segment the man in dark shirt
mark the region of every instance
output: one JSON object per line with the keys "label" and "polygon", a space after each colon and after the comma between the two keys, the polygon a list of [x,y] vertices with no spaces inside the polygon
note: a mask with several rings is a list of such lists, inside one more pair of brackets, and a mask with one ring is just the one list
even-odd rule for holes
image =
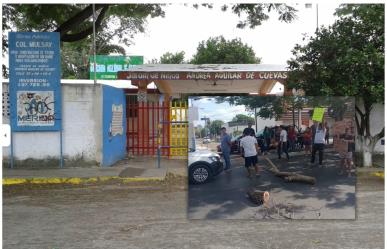
{"label": "man in dark shirt", "polygon": [[248,127],[244,129],[243,134],[246,134],[252,136],[256,137],[255,136],[255,131],[252,127],[251,129],[252,125],[252,123],[250,120],[248,123]]}

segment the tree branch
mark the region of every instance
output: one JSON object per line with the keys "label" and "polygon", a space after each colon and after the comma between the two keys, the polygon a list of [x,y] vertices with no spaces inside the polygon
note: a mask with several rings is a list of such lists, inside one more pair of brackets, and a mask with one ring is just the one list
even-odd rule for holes
{"label": "tree branch", "polygon": [[360,134],[360,126],[359,119],[356,113],[355,114],[355,121],[357,130],[359,135],[363,135],[364,134]]}
{"label": "tree branch", "polygon": [[356,111],[360,114],[358,115],[361,115],[362,118],[364,115],[364,114],[356,104],[355,107]]}
{"label": "tree branch", "polygon": [[[92,3],[90,5],[80,12],[59,26],[54,32],[60,32],[62,38],[63,34],[64,35],[73,28],[79,26],[85,20],[93,15]],[[96,11],[102,8],[108,7],[109,5],[107,4],[103,4],[105,5],[95,5],[95,9]]]}
{"label": "tree branch", "polygon": [[375,140],[375,142],[376,142],[384,137],[384,131],[385,127],[383,127],[381,131],[377,134],[374,136]]}
{"label": "tree branch", "polygon": [[[80,32],[76,34],[63,34],[63,36],[61,36],[61,41],[66,42],[72,42],[80,40],[85,38],[89,35],[93,33],[93,27],[91,27],[87,29]],[[103,7],[95,23],[96,30],[100,27],[105,14],[108,8],[108,4],[107,6]]]}

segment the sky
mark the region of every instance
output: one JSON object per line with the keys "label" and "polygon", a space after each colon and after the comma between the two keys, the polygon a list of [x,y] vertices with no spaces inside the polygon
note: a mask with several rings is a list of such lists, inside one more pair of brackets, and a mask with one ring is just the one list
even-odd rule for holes
{"label": "sky", "polygon": [[[291,57],[291,51],[297,43],[303,43],[302,38],[306,35],[310,36],[315,32],[317,25],[317,19],[316,4],[312,4],[311,8],[306,8],[304,4],[291,4],[299,10],[297,14],[298,18],[291,23],[278,22],[276,13],[271,14],[269,19],[254,29],[247,28],[239,30],[236,25],[240,19],[237,15],[229,12],[222,12],[219,5],[214,5],[213,10],[202,7],[198,9],[176,3],[165,8],[165,18],[149,18],[145,33],[136,35],[133,40],[135,44],[127,48],[127,54],[132,55],[143,55],[145,63],[155,58],[159,59],[164,53],[184,51],[187,59],[191,59],[200,42],[209,38],[222,35],[227,39],[240,38],[242,42],[252,47],[258,57],[262,59],[261,63],[270,64],[285,64]],[[231,106],[227,103],[216,104],[214,100],[206,98],[193,102],[199,109],[199,118],[208,117],[212,120],[219,119],[228,122],[238,113],[249,114],[243,106]],[[318,3],[318,24],[327,26],[333,23],[335,19],[333,13],[340,4],[336,3]],[[205,124],[201,120],[195,124]],[[277,91],[277,85],[273,91]]]}
{"label": "sky", "polygon": [[[154,58],[159,59],[161,55],[167,52],[174,52],[184,51],[186,55],[186,59],[191,59],[193,54],[195,54],[197,47],[200,42],[209,38],[222,35],[227,39],[241,38],[242,42],[247,44],[252,47],[258,57],[263,58],[261,63],[270,64],[285,64],[291,57],[291,51],[297,43],[302,43],[303,34],[312,35],[317,27],[316,3],[310,8],[306,8],[304,4],[291,4],[299,10],[297,19],[291,23],[278,22],[276,13],[271,14],[269,20],[263,22],[263,24],[253,29],[248,28],[242,29],[235,28],[239,20],[238,16],[230,12],[222,12],[219,4],[210,9],[203,7],[195,8],[176,3],[164,8],[166,13],[165,18],[149,18],[145,34],[137,34],[133,40],[135,44],[126,48],[128,55],[144,55],[144,63]],[[335,19],[333,14],[339,3],[318,3],[318,9],[319,25],[329,25],[333,23]]]}
{"label": "sky", "polygon": [[[217,103],[213,98],[205,97],[200,99],[191,101],[190,106],[194,106],[198,108],[198,114],[199,121],[193,121],[195,127],[198,125],[204,126],[206,122],[199,120],[202,118],[208,118],[212,121],[217,120],[222,120],[224,123],[229,122],[238,114],[244,114],[253,117],[254,115],[252,112],[248,111],[244,105],[231,105],[226,102],[224,103]],[[273,125],[274,120],[268,120],[270,119],[265,120],[258,117],[257,120],[257,132],[264,128],[265,125],[269,126]],[[189,110],[191,111],[194,109],[192,108]]]}
{"label": "sky", "polygon": [[[192,101],[192,105],[198,107],[199,118],[210,118],[211,121],[216,120],[221,120],[226,123],[230,121],[236,114],[240,114],[251,115],[246,109],[244,105],[230,105],[227,103],[216,103],[213,98],[203,98]],[[197,122],[193,122],[195,126],[199,124],[204,126],[204,121]]]}

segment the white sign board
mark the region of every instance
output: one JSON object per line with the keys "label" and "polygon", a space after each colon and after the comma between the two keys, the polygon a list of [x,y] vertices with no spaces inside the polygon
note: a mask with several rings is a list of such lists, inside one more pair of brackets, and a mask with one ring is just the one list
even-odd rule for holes
{"label": "white sign board", "polygon": [[123,105],[114,105],[113,103],[112,108],[112,119],[111,128],[112,136],[121,135],[123,134]]}

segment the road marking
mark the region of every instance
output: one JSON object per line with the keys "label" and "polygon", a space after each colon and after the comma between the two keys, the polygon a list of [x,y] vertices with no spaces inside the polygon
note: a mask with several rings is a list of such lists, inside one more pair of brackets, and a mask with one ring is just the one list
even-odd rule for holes
{"label": "road marking", "polygon": [[97,177],[82,178],[76,177],[60,178],[56,177],[44,178],[3,178],[2,183],[3,186],[17,185],[22,184],[38,184],[42,185],[49,184],[69,184],[76,185],[88,183],[105,182],[109,181],[114,180],[124,183],[136,182],[155,181],[162,181],[165,179],[162,177],[131,177],[105,176]]}

